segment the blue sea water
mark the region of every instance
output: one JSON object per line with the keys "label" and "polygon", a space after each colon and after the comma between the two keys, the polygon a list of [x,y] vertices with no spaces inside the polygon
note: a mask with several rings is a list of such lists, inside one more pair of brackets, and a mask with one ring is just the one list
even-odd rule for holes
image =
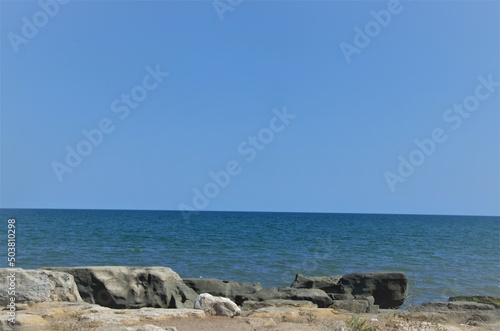
{"label": "blue sea water", "polygon": [[[2,254],[7,257],[6,235],[8,218],[16,219],[17,267],[26,269],[60,266],[120,265],[133,266],[168,266],[184,277],[198,277],[262,283],[265,287],[290,285],[296,273],[314,276],[347,274],[353,272],[388,271],[404,271],[410,278],[410,301],[415,304],[432,300],[445,300],[454,295],[487,295],[500,296],[500,217],[381,215],[357,214],[263,213],[247,212],[202,212],[186,221],[179,212],[169,211],[60,210],[1,209],[2,231]],[[0,267],[8,267],[6,257]]]}

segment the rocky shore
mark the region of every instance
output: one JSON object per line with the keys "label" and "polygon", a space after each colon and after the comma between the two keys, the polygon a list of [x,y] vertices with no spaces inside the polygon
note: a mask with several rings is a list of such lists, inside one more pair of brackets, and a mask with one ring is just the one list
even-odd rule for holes
{"label": "rocky shore", "polygon": [[[408,279],[404,273],[358,273],[339,276],[311,277],[298,274],[288,288],[263,288],[260,283],[245,283],[213,279],[193,278],[182,278],[170,268],[162,267],[74,267],[29,270],[15,269],[15,295],[6,291],[0,291],[0,302],[4,311],[0,319],[0,330],[122,330],[127,331],[184,330],[361,330],[469,330],[473,327],[477,330],[500,330],[499,316],[497,310],[500,299],[492,297],[453,297],[447,302],[426,303],[408,310],[398,310],[408,297]],[[0,278],[6,280],[12,275],[12,269],[0,269]]]}

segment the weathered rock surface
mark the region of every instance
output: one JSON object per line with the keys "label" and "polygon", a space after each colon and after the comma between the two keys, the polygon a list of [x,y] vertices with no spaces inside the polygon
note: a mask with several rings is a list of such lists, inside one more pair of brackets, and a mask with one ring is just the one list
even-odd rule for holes
{"label": "weathered rock surface", "polygon": [[107,324],[132,324],[141,322],[145,320],[150,321],[163,321],[168,319],[177,318],[205,317],[204,311],[196,309],[189,309],[185,308],[177,309],[164,309],[152,308],[130,309],[112,309],[108,308],[109,310],[94,309],[80,315],[79,317],[79,321],[88,323]]}
{"label": "weathered rock surface", "polygon": [[8,292],[9,284],[13,273],[15,281],[16,304],[30,301],[35,302],[60,301],[75,302],[82,301],[76,284],[72,275],[62,272],[43,270],[17,269],[13,272],[12,269],[0,269],[0,279],[4,281],[4,286],[0,294],[0,305],[4,306],[7,305],[9,299]]}
{"label": "weathered rock surface", "polygon": [[448,309],[453,310],[478,310],[495,311],[495,307],[493,305],[477,303],[476,302],[460,301],[456,301],[452,302],[448,302]]}
{"label": "weathered rock surface", "polygon": [[261,308],[251,312],[249,316],[254,317],[262,318],[285,319],[297,319],[301,317],[314,318],[330,318],[338,315],[339,314],[332,309],[312,308],[299,308],[277,307],[268,307],[264,308]]}
{"label": "weathered rock surface", "polygon": [[500,297],[484,296],[456,296],[454,297],[450,297],[449,299],[450,303],[452,301],[469,301],[486,304],[491,304],[495,306],[495,308],[500,308]]}
{"label": "weathered rock surface", "polygon": [[160,308],[192,308],[197,295],[192,289],[185,285],[180,276],[171,269],[166,267],[112,267],[85,267],[63,268],[50,268],[50,270],[65,272],[73,276],[82,299],[87,302],[97,304],[105,307],[122,309],[131,308],[153,307]]}
{"label": "weathered rock surface", "polygon": [[242,310],[256,310],[261,308],[274,307],[300,308],[318,308],[318,306],[310,301],[289,300],[277,299],[272,300],[262,301],[245,301],[242,306]]}
{"label": "weathered rock surface", "polygon": [[423,311],[432,312],[446,310],[478,310],[491,311],[495,311],[495,307],[492,305],[473,302],[465,301],[455,301],[451,302],[432,302],[424,303],[418,307],[417,306],[417,311]]}
{"label": "weathered rock surface", "polygon": [[447,310],[448,308],[448,302],[427,302],[422,304],[416,308],[416,311],[429,312],[436,312],[442,310]]}
{"label": "weathered rock surface", "polygon": [[356,297],[363,297],[374,296],[376,306],[377,304],[382,309],[395,309],[400,307],[403,303],[408,294],[408,279],[404,273],[382,273],[355,273],[342,276],[338,283],[340,287],[336,293],[350,294]]}
{"label": "weathered rock surface", "polygon": [[417,307],[415,311],[420,312],[433,313],[436,315],[440,316],[445,320],[464,324],[479,323],[486,323],[498,321],[499,317],[494,306],[492,305],[466,301],[455,301],[451,302],[433,302],[425,303]]}
{"label": "weathered rock surface", "polygon": [[194,306],[195,309],[201,309],[206,313],[213,316],[225,316],[232,317],[237,316],[241,314],[241,310],[234,302],[227,298],[217,296],[213,296],[208,293],[203,293],[197,296]]}
{"label": "weathered rock surface", "polygon": [[186,285],[192,289],[198,294],[204,293],[208,293],[214,296],[219,296],[228,298],[231,300],[235,301],[236,296],[240,295],[241,296],[252,294],[262,289],[262,285],[259,283],[254,283],[254,284],[221,280],[215,279],[193,278],[185,278],[183,280]]}
{"label": "weathered rock surface", "polygon": [[121,326],[105,326],[95,329],[95,331],[178,331],[177,328],[173,327],[167,327],[165,328],[153,325],[144,325],[131,327]]}
{"label": "weathered rock surface", "polygon": [[327,294],[333,299],[331,300],[353,300],[354,298],[354,296],[353,295],[348,293],[348,294],[330,293]]}
{"label": "weathered rock surface", "polygon": [[331,307],[336,309],[343,310],[353,313],[378,313],[380,306],[371,304],[368,300],[335,300],[331,306]]}
{"label": "weathered rock surface", "polygon": [[320,289],[328,293],[336,293],[339,289],[339,282],[342,276],[329,276],[311,277],[305,276],[301,274],[296,274],[295,279],[291,285],[291,287],[296,288],[310,288],[308,289],[315,288]]}
{"label": "weathered rock surface", "polygon": [[370,305],[375,305],[375,298],[372,296],[355,296],[355,299],[360,300],[364,300],[368,301]]}
{"label": "weathered rock surface", "polygon": [[278,299],[293,300],[304,300],[309,301],[315,304],[320,308],[325,308],[331,305],[333,301],[324,291],[317,289],[288,288],[287,288],[266,288],[252,294],[244,296],[236,296],[236,302],[240,305],[249,300],[254,301],[265,301]]}

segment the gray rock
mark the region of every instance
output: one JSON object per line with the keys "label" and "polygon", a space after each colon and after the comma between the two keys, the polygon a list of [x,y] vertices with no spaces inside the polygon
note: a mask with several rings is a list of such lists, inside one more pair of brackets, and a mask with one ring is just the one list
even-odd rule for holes
{"label": "gray rock", "polygon": [[[332,308],[345,310],[354,313],[379,313],[379,306],[374,304],[375,300],[373,296],[368,296],[356,295],[355,297],[351,295],[341,294],[330,294],[328,295],[334,299],[332,306]],[[340,299],[344,297],[346,299]]]}
{"label": "gray rock", "polygon": [[62,271],[73,275],[82,299],[87,302],[97,304],[105,307],[122,309],[129,308],[153,307],[160,308],[192,308],[197,295],[192,289],[185,285],[179,275],[169,268],[163,267],[111,267],[85,267],[63,268],[50,268],[50,270]]}
{"label": "gray rock", "polygon": [[357,300],[365,300],[369,302],[369,305],[374,305],[375,303],[375,298],[372,296],[366,296],[360,295],[356,295],[355,298]]}
{"label": "gray rock", "polygon": [[348,294],[332,293],[328,293],[328,294],[332,300],[353,300],[354,298],[355,297],[351,294],[347,293]]}
{"label": "gray rock", "polygon": [[214,296],[208,293],[203,293],[197,296],[194,306],[195,309],[201,309],[207,314],[215,316],[225,316],[232,317],[237,316],[241,314],[241,310],[234,302],[227,298]]}
{"label": "gray rock", "polygon": [[398,309],[403,303],[408,294],[408,279],[404,273],[381,273],[356,273],[345,275],[339,280],[340,289],[340,293],[348,293],[357,296],[373,296],[375,299],[375,304],[379,305],[381,309]]}
{"label": "gray rock", "polygon": [[[75,282],[73,276],[67,273],[61,272],[42,270],[18,269],[0,269],[0,279],[4,281],[3,289],[0,293],[0,305],[5,306],[9,301],[8,291],[10,284],[10,279],[14,280],[15,284],[16,304],[27,302],[36,302],[59,301],[75,302],[82,301]],[[14,279],[11,278],[14,272]]]}
{"label": "gray rock", "polygon": [[353,313],[368,313],[370,310],[370,305],[368,301],[364,300],[335,300],[330,307],[335,309],[344,310]]}
{"label": "gray rock", "polygon": [[204,293],[208,293],[214,296],[219,296],[228,298],[235,301],[236,296],[240,295],[241,296],[252,294],[262,289],[262,285],[259,283],[254,283],[254,284],[221,280],[215,279],[193,278],[187,278],[182,280],[186,285],[192,289],[198,294]]}
{"label": "gray rock", "polygon": [[304,300],[312,302],[320,308],[325,308],[331,305],[333,301],[324,291],[317,289],[289,288],[267,288],[259,291],[253,294],[248,295],[244,296],[236,296],[236,303],[241,304],[246,301],[250,300],[255,301],[264,301],[277,299],[294,300]]}
{"label": "gray rock", "polygon": [[291,286],[294,288],[315,288],[320,289],[328,293],[335,293],[329,296],[335,300],[349,300],[355,297],[366,297],[373,296],[375,300],[375,304],[384,309],[398,308],[403,304],[408,292],[408,279],[404,273],[358,273],[341,276],[308,277],[297,273],[294,281]]}
{"label": "gray rock", "polygon": [[339,287],[338,283],[342,276],[331,276],[311,277],[305,276],[301,274],[296,274],[295,280],[291,285],[291,287],[296,288],[310,288],[308,289],[315,288],[320,289],[328,293],[334,293],[338,291]]}

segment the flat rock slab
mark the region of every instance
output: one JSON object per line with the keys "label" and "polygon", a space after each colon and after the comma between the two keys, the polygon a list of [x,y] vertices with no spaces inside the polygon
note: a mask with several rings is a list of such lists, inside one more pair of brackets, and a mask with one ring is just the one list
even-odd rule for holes
{"label": "flat rock slab", "polygon": [[467,301],[494,305],[496,309],[500,308],[500,297],[484,296],[453,296],[455,297],[450,297],[449,300],[450,302],[457,301]]}
{"label": "flat rock slab", "polygon": [[335,300],[332,305],[332,308],[344,310],[353,313],[378,313],[378,306],[370,304],[370,301],[366,300]]}
{"label": "flat rock slab", "polygon": [[496,322],[500,320],[498,313],[493,305],[464,301],[454,301],[452,302],[436,302],[424,303],[416,308],[416,313],[432,314],[446,321],[451,322],[465,324],[475,324],[480,323],[480,324]]}
{"label": "flat rock slab", "polygon": [[333,317],[340,314],[332,309],[312,308],[298,308],[276,307],[267,307],[265,308],[261,308],[252,312],[247,316],[262,318],[272,318],[276,320],[291,319],[295,319],[299,318],[303,316],[314,317],[320,317],[324,318],[329,317]]}
{"label": "flat rock slab", "polygon": [[124,314],[104,313],[91,313],[83,314],[79,316],[78,320],[84,323],[94,324],[131,324],[138,323],[142,320],[137,316],[128,314]]}
{"label": "flat rock slab", "polygon": [[143,308],[139,309],[110,309],[107,311],[102,310],[98,312],[93,312],[86,314],[82,314],[80,317],[81,320],[106,322],[111,324],[118,323],[123,323],[124,321],[128,321],[132,323],[142,321],[158,321],[175,318],[202,318],[206,316],[202,310],[194,309],[169,309],[147,308]]}
{"label": "flat rock slab", "polygon": [[153,325],[148,325],[134,326],[128,327],[121,325],[105,325],[107,326],[100,327],[94,330],[97,331],[177,331],[179,330],[175,327],[166,327],[166,328]]}
{"label": "flat rock slab", "polygon": [[[60,330],[93,330],[100,328],[107,331],[108,327],[112,330],[118,327],[138,325],[167,322],[173,320],[198,320],[206,317],[205,313],[201,310],[183,308],[183,309],[144,308],[140,309],[113,309],[83,302],[78,303],[62,302],[47,302],[45,303],[34,303],[27,305],[26,309],[16,313],[16,320],[17,322],[15,331],[30,331],[45,330],[49,331]],[[12,328],[7,322],[8,315],[3,313],[0,317],[0,330],[12,330]]]}
{"label": "flat rock slab", "polygon": [[201,310],[191,309],[169,309],[153,308],[131,309],[108,309],[110,308],[98,309],[92,309],[87,313],[83,313],[78,317],[78,321],[90,325],[128,325],[146,322],[159,322],[171,319],[182,318],[203,318],[207,315]]}
{"label": "flat rock slab", "polygon": [[251,312],[249,316],[263,318],[272,318],[276,319],[276,318],[280,319],[287,318],[297,318],[301,315],[299,315],[299,310],[294,308],[276,307],[268,307],[264,308],[261,308]]}
{"label": "flat rock slab", "polygon": [[454,301],[448,303],[448,309],[453,310],[480,310],[493,311],[496,309],[493,305],[474,302],[464,301]]}
{"label": "flat rock slab", "polygon": [[278,299],[287,300],[309,301],[321,308],[325,308],[331,305],[333,301],[325,292],[319,289],[291,288],[266,288],[254,293],[244,296],[236,296],[236,304],[242,305],[246,301],[265,301]]}
{"label": "flat rock slab", "polygon": [[302,300],[295,300],[273,299],[275,300],[257,301],[245,301],[242,306],[242,310],[256,310],[261,308],[272,307],[276,307],[299,308],[318,308],[318,306],[310,301]]}
{"label": "flat rock slab", "polygon": [[492,305],[466,301],[455,301],[451,302],[431,302],[425,303],[417,307],[417,311],[436,312],[440,311],[455,310],[463,310],[467,311],[467,310],[490,311],[495,311],[495,307]]}

